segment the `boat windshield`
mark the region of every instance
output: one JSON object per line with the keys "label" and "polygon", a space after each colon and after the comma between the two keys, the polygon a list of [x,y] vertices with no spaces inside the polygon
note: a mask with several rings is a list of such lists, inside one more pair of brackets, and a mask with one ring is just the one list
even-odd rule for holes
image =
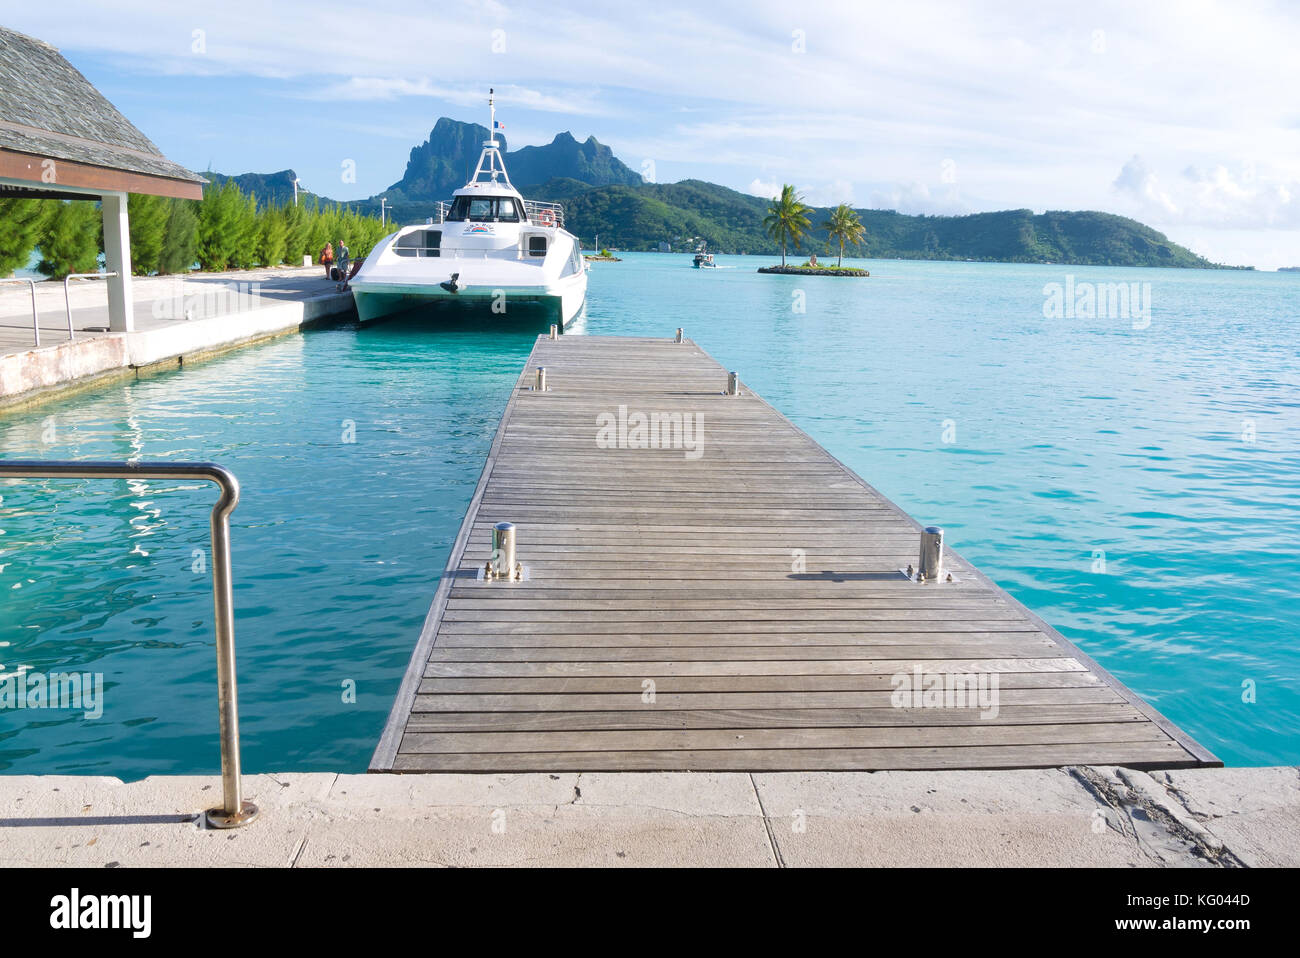
{"label": "boat windshield", "polygon": [[517,223],[522,219],[518,201],[513,197],[488,197],[456,196],[453,201],[450,210],[445,219],[449,222],[494,222]]}

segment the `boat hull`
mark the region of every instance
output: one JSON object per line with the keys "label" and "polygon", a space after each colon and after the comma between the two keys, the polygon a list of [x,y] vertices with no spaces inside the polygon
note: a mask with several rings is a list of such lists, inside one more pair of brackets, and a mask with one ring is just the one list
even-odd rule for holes
{"label": "boat hull", "polygon": [[586,275],[580,275],[545,289],[530,287],[461,288],[453,294],[440,286],[421,283],[351,283],[359,320],[364,323],[382,319],[396,314],[429,307],[460,309],[484,316],[485,320],[509,318],[512,308],[544,311],[551,317],[551,321],[567,327],[584,306],[586,295]]}

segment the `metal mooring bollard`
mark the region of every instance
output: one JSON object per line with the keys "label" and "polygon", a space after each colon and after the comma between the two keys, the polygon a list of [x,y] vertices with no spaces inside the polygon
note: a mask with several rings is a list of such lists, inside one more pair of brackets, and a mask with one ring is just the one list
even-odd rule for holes
{"label": "metal mooring bollard", "polygon": [[676,329],[675,342],[679,344],[683,342],[683,328],[680,327]]}
{"label": "metal mooring bollard", "polygon": [[536,372],[536,376],[535,389],[538,391],[546,391],[547,387],[546,367],[539,367]]}
{"label": "metal mooring bollard", "polygon": [[919,582],[939,581],[943,574],[943,531],[941,527],[931,526],[925,528],[921,535],[917,577]]}
{"label": "metal mooring bollard", "polygon": [[513,580],[521,577],[521,570],[516,560],[516,536],[514,523],[500,522],[494,525],[492,533],[492,555],[488,565],[488,578]]}
{"label": "metal mooring bollard", "polygon": [[731,371],[728,375],[728,380],[726,394],[732,396],[739,396],[739,381],[737,372]]}
{"label": "metal mooring bollard", "polygon": [[554,340],[558,340],[558,325],[554,324],[550,324],[549,339]]}

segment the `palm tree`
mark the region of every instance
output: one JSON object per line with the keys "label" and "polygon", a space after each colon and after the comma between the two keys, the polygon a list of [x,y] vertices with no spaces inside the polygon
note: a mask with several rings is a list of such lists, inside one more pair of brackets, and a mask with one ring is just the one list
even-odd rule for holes
{"label": "palm tree", "polygon": [[803,203],[803,198],[797,195],[794,186],[787,184],[782,189],[780,197],[774,198],[769,208],[769,215],[765,217],[763,224],[767,234],[781,244],[782,256],[782,266],[786,266],[786,253],[787,241],[792,242],[797,250],[810,222],[807,215],[812,209]]}
{"label": "palm tree", "polygon": [[846,204],[842,203],[831,211],[829,218],[819,228],[827,230],[829,238],[838,240],[839,248],[839,260],[837,265],[841,267],[845,244],[856,245],[862,242],[865,234],[865,228],[861,223],[857,213]]}

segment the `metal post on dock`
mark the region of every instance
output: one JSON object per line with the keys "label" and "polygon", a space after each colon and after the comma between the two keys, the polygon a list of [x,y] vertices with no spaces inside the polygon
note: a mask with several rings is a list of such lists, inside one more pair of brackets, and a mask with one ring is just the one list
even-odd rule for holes
{"label": "metal post on dock", "polygon": [[730,396],[739,396],[739,383],[738,374],[735,370],[728,373],[728,378],[726,394]]}
{"label": "metal post on dock", "polygon": [[679,327],[676,330],[675,339],[675,343],[680,344],[683,342],[683,328]]}
{"label": "metal post on dock", "polygon": [[551,324],[549,332],[549,339],[554,340],[558,339],[558,324]]}
{"label": "metal post on dock", "polygon": [[917,577],[919,582],[936,581],[941,579],[943,572],[943,531],[941,527],[930,526],[925,528],[921,535]]}
{"label": "metal post on dock", "polygon": [[518,578],[519,568],[516,558],[516,531],[513,523],[503,521],[495,524],[492,531],[492,553],[489,566],[493,578],[511,580]]}
{"label": "metal post on dock", "polygon": [[214,619],[216,645],[223,807],[208,810],[205,815],[208,826],[216,828],[234,828],[250,823],[259,815],[257,805],[243,799],[239,737],[229,517],[239,501],[239,484],[235,476],[221,465],[207,462],[78,461],[0,460],[0,478],[48,478],[199,479],[215,483],[220,488],[220,495],[211,512],[210,524],[212,552]]}
{"label": "metal post on dock", "polygon": [[538,367],[536,372],[535,391],[547,391],[547,385],[546,367]]}

